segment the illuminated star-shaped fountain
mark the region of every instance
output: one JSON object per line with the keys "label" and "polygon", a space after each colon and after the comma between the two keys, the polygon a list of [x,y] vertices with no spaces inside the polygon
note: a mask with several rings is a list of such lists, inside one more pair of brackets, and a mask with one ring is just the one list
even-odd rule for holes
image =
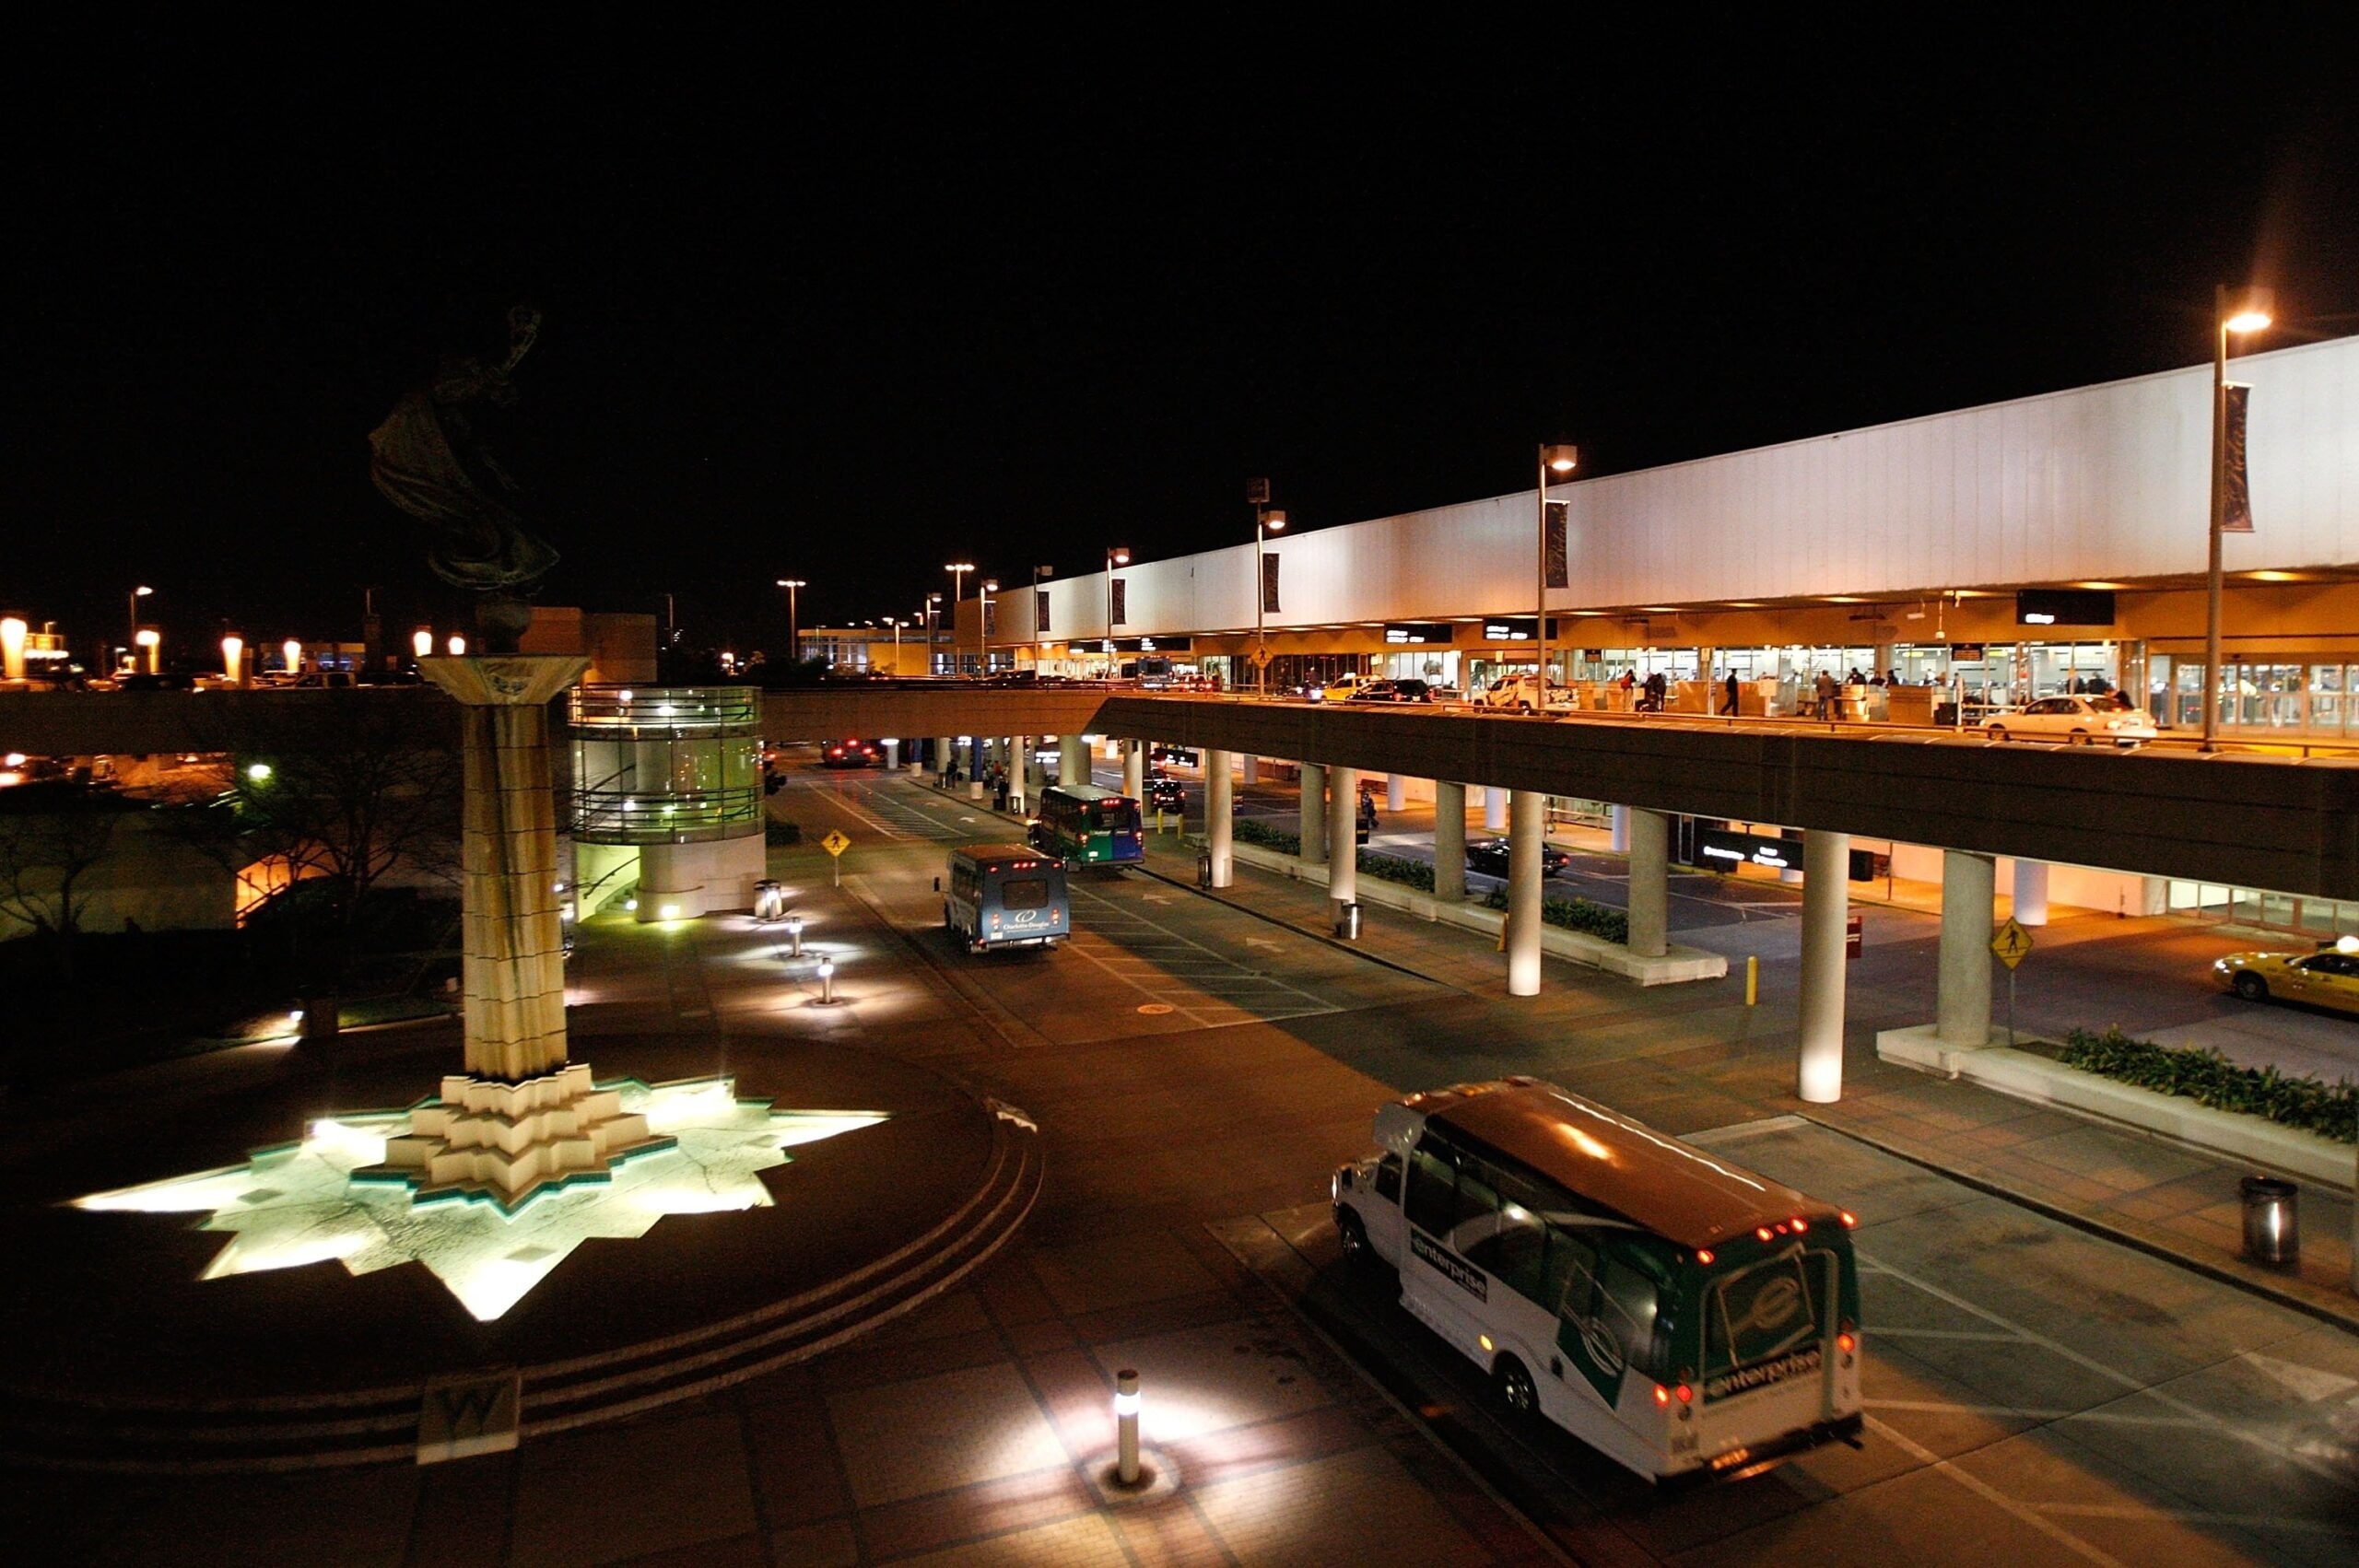
{"label": "illuminated star-shaped fountain", "polygon": [[644,1117],[651,1143],[598,1178],[543,1190],[511,1213],[494,1202],[462,1195],[419,1198],[403,1182],[354,1178],[355,1173],[383,1166],[388,1141],[410,1132],[412,1110],[352,1114],[315,1120],[301,1141],[256,1152],[246,1164],[96,1194],[74,1201],[85,1210],[156,1212],[212,1211],[200,1229],[235,1234],[202,1273],[205,1280],[337,1259],[355,1276],[415,1260],[431,1270],[477,1320],[496,1320],[549,1274],[581,1242],[594,1237],[637,1239],[667,1214],[740,1211],[773,1202],[757,1173],[787,1163],[786,1149],[881,1122],[886,1112],[772,1110],[772,1101],[737,1099],[734,1079],[724,1077],[651,1086],[632,1079],[598,1086],[619,1093],[623,1110]]}

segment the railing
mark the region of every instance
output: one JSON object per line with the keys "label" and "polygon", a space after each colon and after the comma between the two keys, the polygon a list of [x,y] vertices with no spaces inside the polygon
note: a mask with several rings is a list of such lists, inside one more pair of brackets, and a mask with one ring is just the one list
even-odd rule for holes
{"label": "railing", "polygon": [[665,732],[737,731],[746,734],[759,733],[762,691],[752,687],[647,687],[615,685],[581,685],[569,693],[569,723],[578,730],[649,730]]}
{"label": "railing", "polygon": [[621,844],[687,842],[737,837],[750,825],[763,821],[762,791],[758,787],[710,789],[669,794],[602,790],[576,790],[574,797],[574,834],[582,841]]}

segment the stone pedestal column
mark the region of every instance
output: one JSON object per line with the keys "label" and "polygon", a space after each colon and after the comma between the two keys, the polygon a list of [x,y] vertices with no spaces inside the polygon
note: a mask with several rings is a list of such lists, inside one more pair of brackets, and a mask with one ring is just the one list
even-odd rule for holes
{"label": "stone pedestal column", "polygon": [[1936,1038],[1946,1044],[1978,1048],[1989,1043],[1993,954],[1990,950],[1995,877],[1991,857],[1947,849],[1942,856],[1942,921],[1938,949]]}
{"label": "stone pedestal column", "polygon": [[1635,957],[1661,957],[1667,953],[1667,893],[1669,820],[1662,813],[1633,808],[1626,813],[1629,835],[1628,883],[1628,949]]}
{"label": "stone pedestal column", "polygon": [[1208,748],[1203,754],[1205,775],[1205,827],[1207,848],[1211,862],[1211,879],[1214,888],[1226,888],[1233,884],[1232,813],[1233,802],[1229,752]]}
{"label": "stone pedestal column", "polygon": [[1508,963],[1508,991],[1510,996],[1536,996],[1541,989],[1544,814],[1544,796],[1538,791],[1520,790],[1509,792],[1509,847],[1508,929],[1506,938]]}
{"label": "stone pedestal column", "polygon": [[1845,930],[1848,907],[1848,882],[1849,835],[1808,829],[1804,836],[1804,877],[1800,985],[1799,1097],[1812,1103],[1835,1103],[1841,1096],[1846,989]]}
{"label": "stone pedestal column", "polygon": [[1437,780],[1436,786],[1435,870],[1436,898],[1445,903],[1461,902],[1466,896],[1465,866],[1465,784]]}
{"label": "stone pedestal column", "polygon": [[1300,765],[1299,797],[1299,859],[1307,865],[1324,864],[1328,857],[1327,830],[1327,768],[1322,765],[1305,762]]}

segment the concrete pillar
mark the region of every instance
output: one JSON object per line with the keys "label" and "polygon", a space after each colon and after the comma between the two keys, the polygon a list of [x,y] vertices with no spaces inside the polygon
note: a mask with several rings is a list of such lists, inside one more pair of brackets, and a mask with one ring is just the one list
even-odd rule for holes
{"label": "concrete pillar", "polygon": [[889,770],[898,768],[900,761],[900,742],[893,737],[883,740],[886,768]]}
{"label": "concrete pillar", "polygon": [[1508,991],[1510,996],[1537,996],[1541,988],[1542,948],[1541,944],[1543,860],[1541,852],[1544,836],[1544,796],[1537,791],[1517,790],[1509,794],[1510,829],[1507,947],[1508,964]]}
{"label": "concrete pillar", "polygon": [[1021,770],[1015,776],[1021,781],[1020,794],[1027,808],[1035,806],[1046,786],[1046,767],[1039,761],[1039,737],[1028,736],[1019,737]]}
{"label": "concrete pillar", "polygon": [[2048,862],[2018,859],[2013,863],[2013,917],[2025,927],[2043,927],[2048,923]]}
{"label": "concrete pillar", "polygon": [[1988,856],[1947,849],[1943,854],[1941,932],[1939,941],[1936,1037],[1947,1045],[1979,1048],[1989,1042],[1993,955],[1989,949],[1993,922],[1995,861]]}
{"label": "concrete pillar", "polygon": [[1205,834],[1212,868],[1212,886],[1225,889],[1232,884],[1232,785],[1229,752],[1209,748],[1203,753],[1205,767]]}
{"label": "concrete pillar", "polygon": [[1884,674],[1896,665],[1895,647],[1893,643],[1885,642],[1875,644],[1872,657],[1873,667],[1866,672],[1872,678]]}
{"label": "concrete pillar", "polygon": [[1662,813],[1635,809],[1626,812],[1629,841],[1627,916],[1629,927],[1628,951],[1636,957],[1661,957],[1667,953],[1667,895],[1669,818]]}
{"label": "concrete pillar", "polygon": [[1630,808],[1620,804],[1612,804],[1609,809],[1610,835],[1610,849],[1618,854],[1629,854],[1631,846]]}
{"label": "concrete pillar", "polygon": [[1241,754],[1241,782],[1248,785],[1257,784],[1260,780],[1259,765],[1260,758],[1255,754]]}
{"label": "concrete pillar", "polygon": [[939,774],[945,774],[956,758],[956,737],[946,736],[935,737],[933,763],[935,771]]}
{"label": "concrete pillar", "polygon": [[1145,742],[1133,740],[1124,743],[1122,756],[1122,794],[1144,806],[1146,749]]}
{"label": "concrete pillar", "polygon": [[1437,898],[1446,904],[1462,901],[1466,895],[1465,869],[1465,784],[1436,781],[1435,878]]}
{"label": "concrete pillar", "polygon": [[1804,836],[1804,882],[1801,958],[1799,1096],[1806,1102],[1825,1104],[1839,1101],[1842,1087],[1846,974],[1845,932],[1848,907],[1849,835],[1808,829]]}
{"label": "concrete pillar", "polygon": [[1328,784],[1328,770],[1321,765],[1305,762],[1300,765],[1299,805],[1300,840],[1300,857],[1304,864],[1315,865],[1326,863],[1328,858],[1326,802]]}
{"label": "concrete pillar", "polygon": [[1325,769],[1332,808],[1324,813],[1328,836],[1329,888],[1332,899],[1338,903],[1356,902],[1356,806],[1360,770],[1338,766]]}
{"label": "concrete pillar", "polygon": [[1396,773],[1388,774],[1385,791],[1387,811],[1397,813],[1405,808],[1405,778]]}
{"label": "concrete pillar", "polygon": [[1084,736],[1074,734],[1060,737],[1060,782],[1066,785],[1087,784],[1093,782],[1089,749]]}
{"label": "concrete pillar", "polygon": [[1496,834],[1504,832],[1508,828],[1508,791],[1497,786],[1483,786],[1484,828],[1486,833]]}
{"label": "concrete pillar", "polygon": [[2168,914],[2168,879],[2147,876],[2140,879],[2137,907],[2131,912],[2143,917],[2157,917]]}
{"label": "concrete pillar", "polygon": [[968,775],[969,798],[980,801],[985,798],[986,790],[983,781],[986,761],[987,742],[985,737],[974,736],[970,738]]}

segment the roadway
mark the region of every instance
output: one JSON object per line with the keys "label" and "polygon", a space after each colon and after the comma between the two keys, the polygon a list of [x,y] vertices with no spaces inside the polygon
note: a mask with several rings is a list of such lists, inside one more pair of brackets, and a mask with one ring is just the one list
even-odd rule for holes
{"label": "roadway", "polygon": [[[1519,1004],[1501,996],[1489,943],[1443,928],[1420,929],[1412,944],[1360,953],[1141,872],[1076,876],[1076,942],[1047,956],[966,956],[943,939],[933,882],[950,841],[1015,837],[1013,821],[906,777],[796,772],[772,806],[813,833],[835,825],[855,837],[845,882],[900,934],[909,961],[944,978],[1016,1047],[972,1069],[1041,1117],[1052,1165],[1089,1187],[1035,1222],[1069,1243],[1140,1227],[1205,1227],[1432,1438],[1580,1562],[2344,1562],[2359,1531],[2359,1340],[2216,1280],[2099,1238],[1790,1113],[1790,985],[1774,965],[1757,1016],[1719,987],[1637,989],[1551,962],[1543,998]],[[1861,1213],[1872,1428],[1864,1448],[1823,1450],[1760,1478],[1686,1498],[1660,1498],[1559,1433],[1509,1431],[1492,1415],[1479,1374],[1400,1313],[1384,1280],[1351,1278],[1332,1254],[1323,1188],[1331,1164],[1363,1149],[1374,1104],[1405,1089],[1514,1070],[1555,1077]],[[1909,910],[1875,910],[1855,996],[1868,1015],[1931,1000],[1932,921]],[[1701,900],[1685,929],[1701,938],[1790,935],[1780,917],[1718,922]],[[2134,1005],[2111,961],[2089,968],[2067,991]],[[1280,818],[1291,791],[1251,789],[1245,810]],[[2084,936],[2057,944],[2087,962],[2107,944]],[[1744,884],[1774,907],[1783,891]]]}

